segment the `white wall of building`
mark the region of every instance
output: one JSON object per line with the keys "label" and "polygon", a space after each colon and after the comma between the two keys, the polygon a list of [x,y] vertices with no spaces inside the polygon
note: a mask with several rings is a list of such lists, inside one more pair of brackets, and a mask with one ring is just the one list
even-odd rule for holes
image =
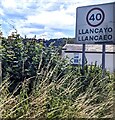
{"label": "white wall of building", "polygon": [[[96,63],[94,62],[97,61],[97,64],[100,65],[102,64],[102,54],[100,53],[87,53],[85,54],[88,62],[88,64],[94,63],[92,64]],[[115,57],[112,56],[115,56],[115,53],[114,55],[112,54],[106,54],[105,59],[105,65],[106,69],[112,73],[114,72],[112,71],[115,71],[114,59]],[[73,60],[74,60],[74,57],[76,54],[79,55],[79,62],[81,65],[82,61],[82,53],[69,53],[63,52],[62,56],[63,54],[63,58],[64,57],[68,56],[68,61]],[[74,61],[73,62],[74,64]]]}

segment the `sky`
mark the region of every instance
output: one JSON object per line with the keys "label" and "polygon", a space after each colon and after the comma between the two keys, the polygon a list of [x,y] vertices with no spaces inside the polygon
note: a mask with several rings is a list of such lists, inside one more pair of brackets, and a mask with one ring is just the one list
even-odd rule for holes
{"label": "sky", "polygon": [[92,5],[105,3],[114,2],[115,0],[0,0],[0,22],[1,28],[0,28],[2,31],[4,36],[8,36],[9,35],[13,32],[15,32],[15,28],[17,30],[19,34],[23,37],[26,35],[28,37],[34,38],[35,34],[37,39],[41,38],[48,39],[62,38],[64,37],[69,38],[73,38],[75,37],[75,33],[76,15],[76,8],[80,6],[83,6]]}

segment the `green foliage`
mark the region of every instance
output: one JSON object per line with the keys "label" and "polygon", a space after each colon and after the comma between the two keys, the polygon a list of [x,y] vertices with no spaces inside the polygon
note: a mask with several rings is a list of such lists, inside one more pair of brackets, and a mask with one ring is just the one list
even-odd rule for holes
{"label": "green foliage", "polygon": [[2,52],[2,64],[3,76],[3,80],[5,76],[12,76],[13,81],[14,80],[18,80],[21,81],[28,77],[35,75],[35,71],[37,68],[38,61],[37,60],[39,57],[39,52],[38,48],[37,43],[35,45],[35,41],[27,41],[24,45],[24,43],[23,39],[19,38],[14,38],[16,39],[3,39],[2,41],[2,45],[4,48],[4,50]]}
{"label": "green foliage", "polygon": [[[46,68],[47,64],[51,62],[52,66],[52,69],[55,65],[57,61],[59,63],[60,58],[58,53],[59,49],[56,48],[51,45],[50,47],[46,48],[44,46],[42,42],[38,43],[36,39],[30,39],[32,40],[27,39],[23,39],[18,36],[14,37],[16,38],[9,39],[5,39],[5,37],[2,41],[2,48],[3,46],[2,53],[2,64],[3,80],[7,78],[8,77],[10,77],[10,81],[15,83],[10,87],[11,89],[11,91],[16,87],[19,82],[24,81],[24,79],[26,79],[35,76],[37,77],[37,73],[41,70],[47,69]],[[57,69],[61,69],[60,68],[59,64]],[[58,75],[58,72],[57,73]],[[33,85],[33,82],[32,83]]]}
{"label": "green foliage", "polygon": [[[2,62],[3,78],[4,80],[0,87],[0,114],[1,118],[13,118],[18,119],[25,118],[48,119],[52,120],[59,119],[90,118],[111,118],[113,113],[112,109],[113,103],[113,92],[114,76],[106,72],[104,79],[102,76],[102,72],[101,68],[97,64],[89,66],[86,64],[83,72],[80,65],[76,66],[72,66],[64,59],[60,56],[58,48],[52,46],[45,48],[42,42],[38,43],[36,40],[32,39],[31,41],[27,39],[22,39],[18,36],[14,39],[3,39],[1,48],[2,50]],[[12,84],[17,86],[13,92],[9,92],[9,86],[12,86]],[[28,94],[29,89],[31,84],[32,86],[31,92],[32,93]],[[15,94],[19,89],[19,94],[15,95]]]}

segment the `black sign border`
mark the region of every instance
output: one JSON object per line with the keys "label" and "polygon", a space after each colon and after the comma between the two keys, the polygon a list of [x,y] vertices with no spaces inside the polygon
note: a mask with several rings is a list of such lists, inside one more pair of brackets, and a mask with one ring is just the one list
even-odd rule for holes
{"label": "black sign border", "polygon": [[[90,26],[95,27],[96,27],[102,24],[105,18],[105,14],[104,11],[100,8],[93,8],[87,13],[86,20],[87,22]],[[101,12],[103,16],[102,21],[99,23],[95,25],[93,25],[88,21],[88,17],[89,15],[93,10],[97,10],[101,11]]]}

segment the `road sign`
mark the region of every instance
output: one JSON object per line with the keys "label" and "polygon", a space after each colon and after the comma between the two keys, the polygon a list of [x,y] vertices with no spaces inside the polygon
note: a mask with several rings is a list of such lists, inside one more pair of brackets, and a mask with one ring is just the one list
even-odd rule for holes
{"label": "road sign", "polygon": [[105,14],[103,10],[101,8],[97,8],[95,7],[93,8],[87,13],[86,20],[89,25],[89,26],[93,27],[97,27],[102,24],[105,18]]}
{"label": "road sign", "polygon": [[86,6],[82,7],[78,7],[76,10],[76,43],[88,44],[93,43],[115,43],[115,11],[115,1],[114,3],[110,3],[97,5]]}

